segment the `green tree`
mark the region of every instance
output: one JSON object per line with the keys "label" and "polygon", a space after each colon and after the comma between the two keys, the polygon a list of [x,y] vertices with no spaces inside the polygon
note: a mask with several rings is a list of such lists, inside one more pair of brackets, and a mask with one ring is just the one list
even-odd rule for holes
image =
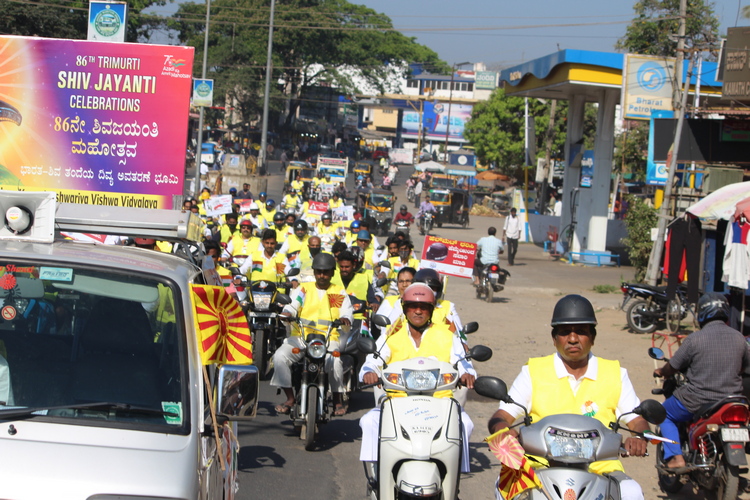
{"label": "green tree", "polygon": [[[640,0],[633,5],[636,16],[628,27],[624,36],[615,45],[615,49],[638,54],[672,57],[676,55],[677,43],[676,36],[679,25],[679,10],[680,0]],[[715,43],[718,39],[719,22],[715,15],[712,2],[701,0],[687,0],[686,33],[686,47]]]}
{"label": "green tree", "polygon": [[[313,85],[333,86],[343,93],[360,92],[354,75],[381,92],[398,75],[405,75],[409,63],[420,62],[443,70],[447,68],[434,51],[395,31],[389,18],[371,9],[342,0],[278,0],[276,4],[273,49],[274,82],[283,82],[272,90],[271,98],[278,110],[284,105],[282,98],[288,99],[287,126],[295,115],[306,89]],[[216,80],[217,96],[226,95],[240,104],[243,119],[251,119],[257,113],[265,72],[269,15],[269,3],[265,0],[214,0],[212,4],[208,59],[212,77]],[[180,41],[196,47],[196,67],[202,62],[203,26],[199,16],[206,14],[204,4],[181,4],[172,27],[178,30]]]}
{"label": "green tree", "polygon": [[628,253],[631,264],[635,269],[635,276],[637,281],[640,282],[644,279],[650,256],[652,246],[651,235],[651,229],[656,227],[658,218],[656,210],[640,198],[629,194],[626,198],[628,204],[628,208],[625,218],[625,223],[628,235],[623,241]]}
{"label": "green tree", "polygon": [[[0,3],[0,33],[9,35],[46,37],[70,39],[87,39],[88,8],[89,2],[82,0],[49,0],[39,4],[7,0]],[[137,41],[149,36],[152,29],[163,24],[163,19],[150,16],[141,16],[141,12],[148,7],[156,5],[165,5],[169,0],[128,0],[128,31],[126,41]]]}
{"label": "green tree", "polygon": [[646,176],[649,124],[644,122],[629,121],[627,129],[620,134],[615,138],[614,165],[614,171],[630,175],[633,180],[645,181]]}
{"label": "green tree", "polygon": [[[504,89],[497,89],[488,100],[477,103],[473,109],[471,118],[466,125],[464,134],[466,138],[475,148],[480,160],[484,163],[494,163],[501,172],[521,179],[523,171],[520,167],[525,163],[525,129],[524,125],[525,105],[523,97],[506,96]],[[539,157],[545,157],[551,102],[529,98],[529,114],[534,121],[536,151]],[[563,159],[566,134],[567,101],[558,101],[552,133],[550,154],[552,159]],[[584,128],[585,148],[593,148],[596,124],[596,107],[592,104],[588,104],[585,111]],[[532,165],[536,164],[536,158],[531,158]]]}

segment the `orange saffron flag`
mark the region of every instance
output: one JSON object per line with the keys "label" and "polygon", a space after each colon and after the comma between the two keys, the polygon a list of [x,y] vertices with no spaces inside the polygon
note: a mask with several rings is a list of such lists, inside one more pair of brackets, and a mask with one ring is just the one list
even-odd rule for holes
{"label": "orange saffron flag", "polygon": [[329,307],[334,308],[338,308],[342,307],[344,300],[344,295],[340,294],[328,294],[329,306]]}
{"label": "orange saffron flag", "polygon": [[196,330],[201,358],[203,365],[215,363],[226,364],[252,364],[252,340],[246,317],[239,304],[223,287],[204,285],[192,285],[191,301],[193,306]]}
{"label": "orange saffron flag", "polygon": [[531,467],[530,461],[523,457],[520,469],[514,469],[502,464],[497,486],[504,498],[509,499],[514,497],[527,489],[538,488],[542,486],[534,471],[533,467]]}

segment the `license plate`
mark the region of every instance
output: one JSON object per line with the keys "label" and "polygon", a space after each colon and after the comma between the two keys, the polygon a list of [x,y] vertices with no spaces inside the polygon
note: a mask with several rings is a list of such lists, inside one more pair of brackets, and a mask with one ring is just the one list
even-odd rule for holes
{"label": "license plate", "polygon": [[490,279],[497,279],[499,278],[499,274],[497,273],[489,273],[488,275]]}
{"label": "license plate", "polygon": [[750,434],[747,428],[721,428],[721,438],[723,442],[746,442],[750,441]]}
{"label": "license plate", "polygon": [[272,318],[276,316],[276,313],[268,312],[249,312],[248,315],[249,317],[266,318]]}

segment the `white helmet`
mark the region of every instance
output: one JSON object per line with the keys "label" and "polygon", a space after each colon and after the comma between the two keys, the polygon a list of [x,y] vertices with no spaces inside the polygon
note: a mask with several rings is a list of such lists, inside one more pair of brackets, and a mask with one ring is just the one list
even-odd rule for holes
{"label": "white helmet", "polygon": [[253,201],[250,205],[249,210],[259,210],[259,207],[257,203]]}

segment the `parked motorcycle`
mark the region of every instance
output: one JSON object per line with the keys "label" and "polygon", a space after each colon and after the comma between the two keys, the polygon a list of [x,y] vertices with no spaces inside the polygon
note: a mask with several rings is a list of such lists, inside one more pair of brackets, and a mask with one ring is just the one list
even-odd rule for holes
{"label": "parked motorcycle", "polygon": [[432,212],[426,212],[420,217],[419,222],[420,235],[430,234],[428,233],[433,229],[434,225],[435,214]]}
{"label": "parked motorcycle", "polygon": [[[456,389],[459,381],[457,366],[431,358],[413,358],[408,360],[385,365],[378,383],[386,390],[406,392],[406,397],[384,398],[381,407],[379,450],[377,462],[365,462],[365,473],[368,484],[368,497],[372,500],[386,500],[409,498],[457,499],[463,444],[463,436],[459,403],[453,398],[433,398],[435,392]],[[468,351],[466,358],[484,362],[492,357],[492,350],[485,346],[476,345]],[[371,339],[362,339],[360,348],[376,355],[375,342]],[[375,316],[376,322],[383,317]]]}
{"label": "parked motorcycle", "polygon": [[589,465],[595,461],[617,459],[621,449],[622,435],[617,431],[622,430],[653,440],[658,437],[631,430],[620,424],[621,417],[633,413],[639,415],[652,424],[660,424],[666,417],[666,412],[662,405],[654,400],[645,400],[630,413],[624,413],[607,427],[599,421],[589,416],[572,414],[551,415],[532,423],[526,408],[512,400],[508,394],[506,383],[495,377],[484,376],[476,379],[474,387],[478,394],[518,406],[524,410],[525,418],[518,425],[524,425],[519,431],[518,440],[526,454],[541,457],[548,461],[547,467],[535,467],[535,473],[542,485],[515,495],[514,500],[546,500],[553,497],[545,492],[555,493],[554,498],[568,498],[582,500],[619,499],[619,487],[616,481],[610,477],[589,472]]}
{"label": "parked motorcycle", "polygon": [[479,276],[479,285],[476,286],[476,298],[481,299],[483,295],[488,303],[492,302],[494,293],[502,291],[508,277],[510,277],[510,272],[502,268],[497,264],[487,264],[481,270]]}
{"label": "parked motorcycle", "polygon": [[667,301],[666,286],[655,286],[639,283],[622,283],[621,288],[624,295],[621,309],[625,312],[628,325],[631,330],[636,333],[651,333],[655,331],[661,322],[665,322],[669,330],[674,333],[678,331],[681,321],[686,318],[690,310],[687,301],[687,288],[683,285],[678,285],[675,300]]}
{"label": "parked motorcycle", "polygon": [[[738,493],[741,468],[746,469],[748,463],[745,454],[745,446],[750,440],[748,425],[750,421],[750,409],[747,398],[741,395],[733,395],[724,398],[716,403],[704,406],[695,415],[693,421],[679,424],[680,437],[683,455],[687,466],[676,471],[664,467],[662,446],[657,445],[656,464],[659,475],[659,485],[666,493],[676,493],[681,489],[685,481],[690,481],[697,487],[716,492],[716,500],[736,500]],[[662,394],[666,398],[670,397],[677,388],[685,383],[685,379],[680,373],[677,377],[665,379],[662,388],[652,389],[652,394]],[[659,360],[668,361],[661,349],[651,347],[648,351],[650,357]]]}
{"label": "parked motorcycle", "polygon": [[[246,296],[240,303],[247,316],[249,326],[252,334],[253,362],[258,369],[261,380],[267,378],[273,354],[283,342],[286,337],[286,328],[279,316],[284,306],[291,303],[291,298],[281,291],[283,287],[287,292],[291,285],[262,280],[248,283],[246,276],[240,275],[238,278]],[[289,277],[299,274],[299,269],[291,269]]]}

